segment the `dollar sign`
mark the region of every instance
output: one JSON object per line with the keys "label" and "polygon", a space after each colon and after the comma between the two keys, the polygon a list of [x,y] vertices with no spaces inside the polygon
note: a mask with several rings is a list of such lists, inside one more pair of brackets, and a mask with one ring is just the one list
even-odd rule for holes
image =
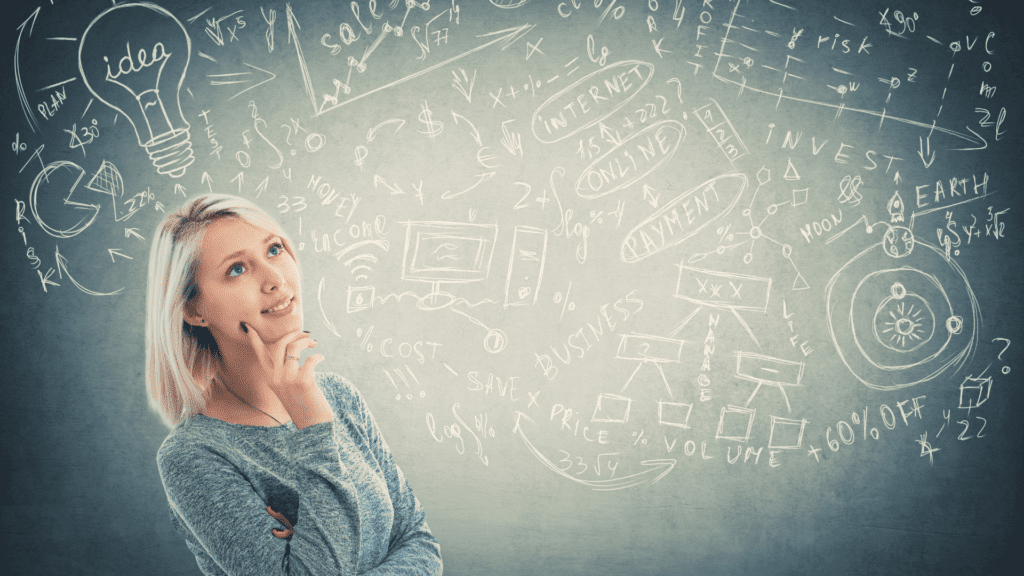
{"label": "dollar sign", "polygon": [[425,100],[422,105],[422,110],[418,117],[419,120],[426,126],[426,130],[420,130],[419,132],[433,139],[443,131],[444,123],[432,119],[432,114],[428,107],[427,103]]}

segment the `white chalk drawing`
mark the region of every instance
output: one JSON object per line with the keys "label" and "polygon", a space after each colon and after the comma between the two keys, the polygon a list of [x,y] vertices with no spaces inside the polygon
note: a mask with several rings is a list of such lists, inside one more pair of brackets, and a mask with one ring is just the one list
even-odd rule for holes
{"label": "white chalk drawing", "polygon": [[808,422],[806,419],[797,420],[778,417],[774,415],[770,417],[771,427],[768,445],[769,449],[798,449],[802,447],[802,441],[805,429]]}
{"label": "white chalk drawing", "polygon": [[747,407],[763,385],[774,386],[778,388],[786,402],[787,408],[791,412],[790,402],[784,388],[800,386],[804,368],[804,363],[785,360],[764,355],[744,352],[737,352],[736,377],[745,380],[758,383],[745,404]]}
{"label": "white chalk drawing", "polygon": [[515,229],[506,280],[503,308],[536,304],[543,278],[547,252],[548,230],[529,226],[518,225]]}
{"label": "white chalk drawing", "polygon": [[[81,37],[78,55],[79,70],[88,89],[97,99],[126,117],[134,128],[139,146],[145,148],[158,173],[175,178],[183,176],[194,160],[189,133],[190,126],[181,111],[179,92],[183,84],[190,58],[191,40],[183,25],[167,10],[149,3],[133,3],[113,6],[100,14],[90,23]],[[138,30],[145,30],[145,35],[139,35]]]}
{"label": "white chalk drawing", "polygon": [[696,268],[679,263],[680,271],[674,297],[699,305],[669,334],[674,337],[704,307],[727,310],[731,312],[753,341],[760,347],[759,342],[747,323],[739,313],[741,311],[758,311],[766,314],[771,289],[772,279]]}
{"label": "white chalk drawing", "polygon": [[955,260],[947,260],[944,251],[914,237],[910,229],[894,226],[889,228],[882,242],[872,245],[853,258],[835,273],[825,291],[829,334],[843,363],[866,386],[880,390],[894,390],[930,381],[949,368],[963,366],[975,350],[981,317],[977,300],[965,274]]}
{"label": "white chalk drawing", "polygon": [[693,404],[658,401],[658,414],[659,424],[667,426],[689,429],[690,427],[688,423],[692,410]]}
{"label": "white chalk drawing", "polygon": [[598,396],[591,422],[621,423],[622,424],[628,422],[632,399],[618,394],[603,393]]}
{"label": "white chalk drawing", "polygon": [[646,364],[653,364],[658,371],[670,397],[674,396],[661,364],[666,363],[679,363],[681,356],[684,341],[675,339],[644,334],[630,333],[621,335],[620,341],[616,355],[616,359],[633,360],[639,360],[639,363],[623,386],[621,391],[624,392],[641,368]]}
{"label": "white chalk drawing", "polygon": [[483,341],[487,352],[497,353],[504,349],[509,339],[502,330],[489,327],[478,319],[454,307],[467,301],[441,289],[441,284],[459,284],[486,280],[490,273],[490,268],[498,233],[498,226],[494,224],[477,224],[431,221],[405,222],[407,226],[401,280],[431,283],[430,293],[418,298],[417,305],[421,310],[434,311],[446,308],[488,331]]}
{"label": "white chalk drawing", "polygon": [[719,422],[716,433],[716,439],[721,439],[739,442],[746,442],[749,440],[755,416],[755,409],[728,405],[721,409]]}

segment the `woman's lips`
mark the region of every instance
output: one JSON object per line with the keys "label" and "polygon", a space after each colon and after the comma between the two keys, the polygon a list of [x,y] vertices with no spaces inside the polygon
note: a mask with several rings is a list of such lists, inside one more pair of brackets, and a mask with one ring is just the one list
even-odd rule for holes
{"label": "woman's lips", "polygon": [[[294,296],[293,296],[287,300],[285,305],[281,308],[273,307],[269,309],[260,313],[267,316],[280,316],[290,314],[294,309]],[[279,304],[275,306],[282,306]]]}

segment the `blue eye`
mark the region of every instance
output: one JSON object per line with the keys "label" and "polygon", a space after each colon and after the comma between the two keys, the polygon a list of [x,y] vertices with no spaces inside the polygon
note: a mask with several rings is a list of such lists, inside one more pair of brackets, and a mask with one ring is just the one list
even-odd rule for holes
{"label": "blue eye", "polygon": [[274,243],[270,248],[267,253],[271,256],[276,256],[281,253],[283,249],[283,245],[279,243]]}
{"label": "blue eye", "polygon": [[232,265],[228,272],[230,276],[237,276],[241,274],[245,271],[245,267],[239,263],[235,263],[237,264]]}

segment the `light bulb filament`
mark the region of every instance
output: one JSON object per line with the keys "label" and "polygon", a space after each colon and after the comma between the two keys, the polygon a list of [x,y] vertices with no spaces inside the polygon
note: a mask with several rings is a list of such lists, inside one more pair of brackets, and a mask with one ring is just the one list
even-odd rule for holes
{"label": "light bulb filament", "polygon": [[118,61],[118,68],[116,73],[112,74],[108,58],[104,55],[104,61],[107,62],[106,73],[106,81],[113,81],[121,76],[135,72],[139,72],[159,62],[167,60],[171,56],[171,52],[167,52],[162,42],[157,42],[153,47],[148,59],[145,49],[139,50],[137,55],[138,59],[138,68],[132,58],[130,43],[126,42],[126,50],[127,54]]}

